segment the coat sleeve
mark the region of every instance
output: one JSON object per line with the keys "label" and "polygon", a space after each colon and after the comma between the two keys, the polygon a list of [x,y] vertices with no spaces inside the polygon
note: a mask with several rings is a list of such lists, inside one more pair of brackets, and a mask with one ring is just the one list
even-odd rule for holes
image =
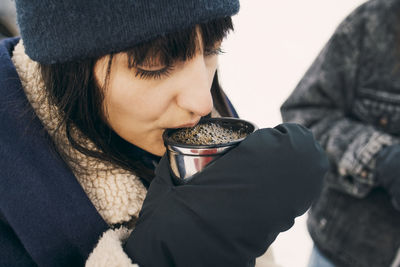
{"label": "coat sleeve", "polygon": [[26,267],[31,266],[37,266],[25,249],[20,241],[12,229],[7,223],[0,215],[0,266],[22,266]]}
{"label": "coat sleeve", "polygon": [[329,175],[328,183],[340,190],[357,197],[364,197],[376,184],[376,178],[374,172],[376,157],[383,147],[397,143],[398,139],[384,132],[349,115],[357,84],[357,73],[360,67],[359,62],[362,52],[363,43],[368,37],[368,30],[365,24],[370,15],[366,5],[362,5],[346,18],[340,25],[287,100],[282,105],[281,110],[283,121],[300,123],[311,129],[317,139],[325,150],[330,160],[331,170],[335,175]]}
{"label": "coat sleeve", "polygon": [[[133,264],[131,260],[123,250],[122,246],[123,242],[127,239],[131,231],[130,231],[123,227],[115,230],[111,229],[105,232],[92,252],[86,262],[85,266],[90,267],[138,267],[138,265]],[[25,267],[38,266],[29,255],[10,226],[5,221],[0,214],[0,266],[11,266],[16,267],[21,266]]]}

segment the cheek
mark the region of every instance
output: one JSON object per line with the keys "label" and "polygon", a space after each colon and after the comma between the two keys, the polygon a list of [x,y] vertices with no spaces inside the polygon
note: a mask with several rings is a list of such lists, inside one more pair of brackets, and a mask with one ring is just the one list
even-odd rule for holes
{"label": "cheek", "polygon": [[140,94],[136,94],[131,91],[130,88],[119,87],[115,90],[111,89],[107,92],[105,100],[105,104],[109,115],[117,115],[121,116],[128,115],[135,115],[142,116],[146,114],[146,109],[145,111],[146,104],[146,100]]}
{"label": "cheek", "polygon": [[[208,58],[205,61],[207,68],[210,74],[213,74],[214,74],[217,68],[218,64],[218,56],[212,56]],[[214,75],[210,75],[212,76]]]}
{"label": "cheek", "polygon": [[168,107],[171,100],[166,96],[159,93],[164,90],[161,85],[156,86],[147,84],[141,80],[133,81],[130,79],[119,76],[118,78],[114,79],[113,83],[110,83],[109,89],[106,94],[105,105],[108,116],[110,120],[131,121],[133,120],[138,121],[154,121],[160,118]]}

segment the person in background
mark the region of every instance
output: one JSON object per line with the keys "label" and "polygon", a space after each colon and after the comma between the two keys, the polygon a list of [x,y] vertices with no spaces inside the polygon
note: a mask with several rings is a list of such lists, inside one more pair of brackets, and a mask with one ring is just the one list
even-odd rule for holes
{"label": "person in background", "polygon": [[315,244],[308,267],[336,266],[363,267],[368,266],[381,267],[400,267],[400,89],[400,0],[371,0],[361,5],[342,22],[293,92],[280,108],[284,122],[296,122],[310,128],[326,152],[330,161],[330,170],[326,176],[322,193],[311,209],[308,219],[308,230]]}
{"label": "person in background", "polygon": [[319,193],[328,164],[327,158],[309,130],[298,124],[284,124],[255,131],[234,148],[183,184],[175,184],[161,136],[167,128],[194,127],[202,117],[237,116],[235,111],[218,83],[217,66],[222,40],[233,28],[231,17],[239,11],[239,0],[173,0],[99,1],[15,0],[21,38],[4,39],[0,44],[0,266],[219,266],[254,266],[255,259],[263,254],[279,233],[291,228],[295,218],[305,212]]}

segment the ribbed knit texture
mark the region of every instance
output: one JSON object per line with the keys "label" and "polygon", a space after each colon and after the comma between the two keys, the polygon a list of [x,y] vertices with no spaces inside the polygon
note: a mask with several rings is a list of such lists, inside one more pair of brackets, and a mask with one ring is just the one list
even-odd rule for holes
{"label": "ribbed knit texture", "polygon": [[67,1],[51,0],[34,1],[30,0],[15,0],[17,9],[18,23],[27,54],[34,60],[46,64],[62,62],[91,57],[97,57],[114,52],[118,52],[167,33],[175,32],[203,22],[222,17],[231,16],[237,13],[239,9],[239,0],[120,0],[116,1],[104,0],[71,0]]}

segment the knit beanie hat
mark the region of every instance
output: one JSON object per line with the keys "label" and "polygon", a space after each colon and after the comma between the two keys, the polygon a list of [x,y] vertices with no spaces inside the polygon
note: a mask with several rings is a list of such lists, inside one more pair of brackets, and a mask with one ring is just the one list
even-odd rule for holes
{"label": "knit beanie hat", "polygon": [[135,45],[162,35],[178,31],[213,19],[235,15],[239,9],[239,0],[95,0],[15,0],[16,4],[18,23],[26,52],[33,60],[46,64],[57,63],[105,55],[114,52],[119,52]]}

